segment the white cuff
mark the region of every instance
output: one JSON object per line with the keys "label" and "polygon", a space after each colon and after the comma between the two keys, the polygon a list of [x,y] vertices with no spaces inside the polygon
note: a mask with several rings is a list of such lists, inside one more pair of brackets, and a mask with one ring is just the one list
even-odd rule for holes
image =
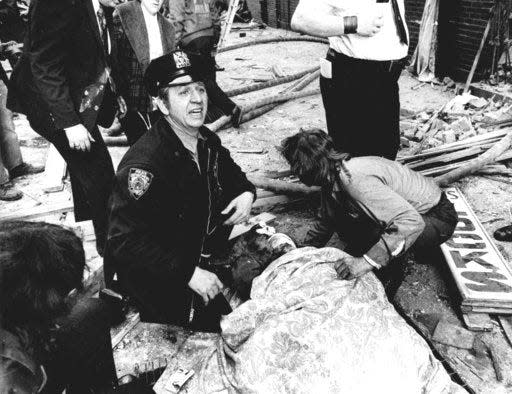
{"label": "white cuff", "polygon": [[376,269],[380,269],[382,266],[375,262],[375,261],[365,254],[364,253],[363,257],[368,263]]}

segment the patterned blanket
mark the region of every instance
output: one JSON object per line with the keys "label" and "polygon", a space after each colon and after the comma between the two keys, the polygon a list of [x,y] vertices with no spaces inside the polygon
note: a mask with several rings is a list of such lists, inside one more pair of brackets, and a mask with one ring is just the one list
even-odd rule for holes
{"label": "patterned blanket", "polygon": [[345,253],[335,248],[301,248],[288,253],[273,262],[253,283],[251,298],[222,320],[222,334],[215,347],[204,355],[202,366],[187,388],[186,392],[213,393],[241,392],[260,393],[409,393],[467,393],[464,389],[453,383],[442,365],[433,355],[424,340],[401,318],[387,299],[382,286],[371,272],[358,280],[344,281],[338,279],[332,264]]}

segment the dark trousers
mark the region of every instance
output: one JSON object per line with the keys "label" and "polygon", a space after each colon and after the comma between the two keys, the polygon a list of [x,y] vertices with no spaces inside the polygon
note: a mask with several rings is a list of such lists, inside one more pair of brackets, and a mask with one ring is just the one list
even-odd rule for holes
{"label": "dark trousers", "polygon": [[55,146],[65,161],[70,175],[73,197],[75,220],[79,221],[92,220],[95,231],[98,252],[102,255],[106,239],[108,213],[107,209],[114,178],[114,170],[112,160],[97,126],[93,127],[90,133],[95,141],[91,143],[91,150],[87,152],[78,151],[70,148],[69,143],[64,130],[56,130],[53,122],[48,113],[35,99],[28,97],[22,97],[26,102],[27,108],[33,107],[28,118],[31,127]]}
{"label": "dark trousers", "polygon": [[43,363],[48,380],[43,392],[48,394],[61,393],[65,388],[67,394],[96,393],[106,392],[116,384],[117,380],[112,350],[110,334],[110,318],[111,312],[109,308],[103,301],[96,299],[85,299],[74,306],[70,314],[58,322],[59,327],[53,336],[55,340],[54,350],[47,356],[47,360]]}
{"label": "dark trousers", "polygon": [[205,123],[209,123],[213,122],[218,119],[222,116],[226,115],[230,116],[236,105],[226,94],[220,87],[217,83],[215,79],[207,79],[205,83],[209,100],[208,103],[208,109],[205,121]]}
{"label": "dark trousers", "polygon": [[[434,255],[440,245],[448,240],[453,234],[458,221],[457,214],[453,205],[443,192],[439,203],[422,216],[425,223],[424,229],[413,245],[410,250],[414,252],[416,258],[420,259]],[[377,277],[381,280],[390,299],[392,299],[396,293],[405,276],[405,257],[402,255],[389,262],[387,266],[375,271]]]}
{"label": "dark trousers", "polygon": [[91,151],[85,152],[70,149],[68,140],[63,130],[55,133],[55,137],[50,140],[65,160],[67,164],[72,186],[75,218],[77,222],[92,219],[95,232],[98,251],[102,256],[106,237],[108,213],[107,208],[114,177],[114,168],[109,152],[96,125],[90,132],[95,141],[91,143]]}
{"label": "dark trousers", "polygon": [[329,50],[327,57],[332,66],[332,79],[320,77],[320,84],[328,131],[337,149],[355,156],[381,156],[392,160],[396,158],[400,143],[399,117],[400,113],[399,90],[397,82],[403,67],[401,62],[378,62],[355,59]]}
{"label": "dark trousers", "polygon": [[8,182],[9,182],[9,171],[23,163],[20,147],[13,120],[13,115],[11,111],[6,108],[7,88],[3,81],[0,81],[0,186]]}

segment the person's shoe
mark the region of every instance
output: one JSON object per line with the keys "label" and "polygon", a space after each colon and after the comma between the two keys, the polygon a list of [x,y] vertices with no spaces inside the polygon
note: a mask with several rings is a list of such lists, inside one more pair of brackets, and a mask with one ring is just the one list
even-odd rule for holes
{"label": "person's shoe", "polygon": [[239,128],[242,118],[242,111],[241,107],[237,106],[236,105],[232,112],[231,117],[231,122],[233,127],[238,128]]}
{"label": "person's shoe", "polygon": [[23,162],[23,163],[15,167],[9,171],[10,179],[12,180],[18,177],[27,175],[40,173],[44,171],[46,167],[42,166],[35,166],[25,162]]}
{"label": "person's shoe", "polygon": [[508,225],[497,229],[494,233],[494,238],[499,241],[511,242],[512,240],[512,225]]}
{"label": "person's shoe", "polygon": [[17,190],[12,183],[8,182],[8,183],[1,185],[0,186],[0,200],[7,201],[15,201],[21,199],[23,195],[22,190],[21,192],[18,188]]}

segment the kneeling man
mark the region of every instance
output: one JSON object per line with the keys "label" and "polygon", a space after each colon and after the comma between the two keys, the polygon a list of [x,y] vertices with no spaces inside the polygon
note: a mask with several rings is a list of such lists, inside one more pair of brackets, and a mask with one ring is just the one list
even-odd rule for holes
{"label": "kneeling man", "polygon": [[304,130],[284,140],[281,147],[281,152],[290,165],[292,171],[304,184],[320,186],[322,203],[320,218],[307,234],[303,244],[319,247],[325,246],[335,231],[346,246],[345,251],[350,255],[337,263],[336,270],[342,279],[353,279],[373,270],[383,283],[389,296],[393,296],[399,285],[403,272],[400,256],[411,247],[419,255],[427,255],[452,236],[457,223],[457,214],[453,205],[433,180],[425,177],[394,161],[379,157],[367,156],[351,158],[348,154],[336,151],[331,137],[319,129]]}
{"label": "kneeling man", "polygon": [[106,285],[110,286],[115,273],[122,291],[126,292],[139,308],[143,321],[188,325],[199,303],[207,303],[218,295],[224,285],[216,274],[204,268],[209,256],[227,246],[227,240],[233,226],[248,219],[255,196],[255,189],[221,143],[220,138],[203,125],[207,110],[208,96],[196,67],[183,51],[176,51],[151,61],[145,75],[145,82],[149,92],[156,100],[163,117],[129,149],[119,165],[110,204],[110,218],[105,263]]}

